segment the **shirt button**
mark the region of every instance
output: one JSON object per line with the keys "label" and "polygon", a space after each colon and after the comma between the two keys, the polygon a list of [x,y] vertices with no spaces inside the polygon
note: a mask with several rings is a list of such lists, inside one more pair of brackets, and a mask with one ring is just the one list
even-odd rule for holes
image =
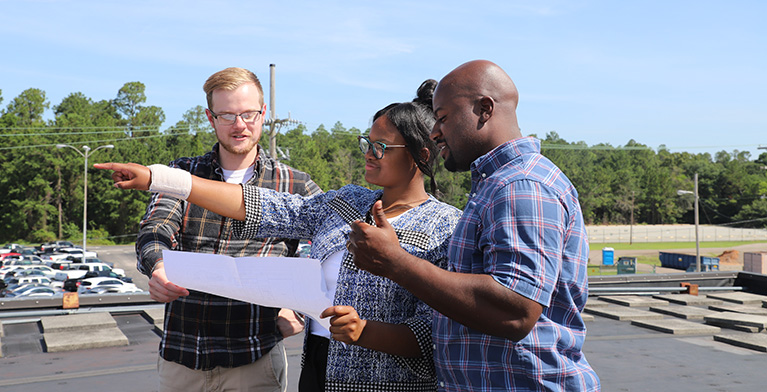
{"label": "shirt button", "polygon": [[445,384],[444,386],[444,382],[440,381],[440,387],[444,388]]}
{"label": "shirt button", "polygon": [[476,197],[477,193],[473,193],[472,196],[472,197]]}
{"label": "shirt button", "polygon": [[486,178],[487,177],[486,173],[482,173],[481,176],[482,178]]}
{"label": "shirt button", "polygon": [[433,350],[436,350],[436,344],[433,344]]}

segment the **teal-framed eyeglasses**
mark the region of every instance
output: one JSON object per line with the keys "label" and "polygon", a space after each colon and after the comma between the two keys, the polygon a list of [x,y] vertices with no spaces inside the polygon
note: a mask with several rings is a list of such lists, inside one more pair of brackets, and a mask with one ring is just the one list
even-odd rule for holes
{"label": "teal-framed eyeglasses", "polygon": [[233,125],[236,121],[237,117],[239,117],[246,123],[252,123],[258,120],[262,114],[262,110],[245,112],[238,114],[228,113],[218,114],[209,109],[208,109],[213,117],[218,120],[225,125]]}
{"label": "teal-framed eyeglasses", "polygon": [[388,145],[382,142],[378,141],[372,142],[368,136],[358,136],[359,146],[361,152],[365,154],[372,149],[374,157],[377,159],[382,159],[387,148],[396,148],[407,147],[407,145]]}

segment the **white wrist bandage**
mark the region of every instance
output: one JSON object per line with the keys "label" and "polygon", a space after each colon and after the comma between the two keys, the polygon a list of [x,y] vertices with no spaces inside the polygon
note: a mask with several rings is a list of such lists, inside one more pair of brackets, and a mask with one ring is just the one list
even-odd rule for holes
{"label": "white wrist bandage", "polygon": [[165,195],[174,197],[185,200],[191,192],[192,186],[192,178],[190,173],[184,170],[176,168],[172,168],[164,165],[156,164],[148,166],[151,172],[151,181],[149,189],[150,192],[160,193]]}

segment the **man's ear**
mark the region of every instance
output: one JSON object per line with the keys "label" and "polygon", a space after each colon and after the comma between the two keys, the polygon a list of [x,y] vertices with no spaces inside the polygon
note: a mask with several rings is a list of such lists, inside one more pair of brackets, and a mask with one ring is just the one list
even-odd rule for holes
{"label": "man's ear", "polygon": [[211,126],[215,131],[215,124],[214,119],[212,115],[212,112],[207,108],[206,107],[205,111],[207,118],[208,119]]}
{"label": "man's ear", "polygon": [[482,96],[484,97],[479,98],[478,102],[480,114],[479,112],[479,120],[482,124],[486,122],[492,117],[495,103],[492,97],[486,96]]}

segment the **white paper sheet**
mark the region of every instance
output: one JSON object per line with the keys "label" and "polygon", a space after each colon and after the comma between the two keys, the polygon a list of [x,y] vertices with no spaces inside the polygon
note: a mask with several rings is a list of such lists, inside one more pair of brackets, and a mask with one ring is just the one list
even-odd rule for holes
{"label": "white paper sheet", "polygon": [[329,329],[329,318],[319,319],[321,312],[332,305],[332,295],[328,295],[319,260],[314,259],[281,257],[245,257],[235,258],[224,255],[163,250],[163,258],[165,271],[169,281],[182,287],[265,306],[291,309],[309,316],[319,323],[325,328]]}

